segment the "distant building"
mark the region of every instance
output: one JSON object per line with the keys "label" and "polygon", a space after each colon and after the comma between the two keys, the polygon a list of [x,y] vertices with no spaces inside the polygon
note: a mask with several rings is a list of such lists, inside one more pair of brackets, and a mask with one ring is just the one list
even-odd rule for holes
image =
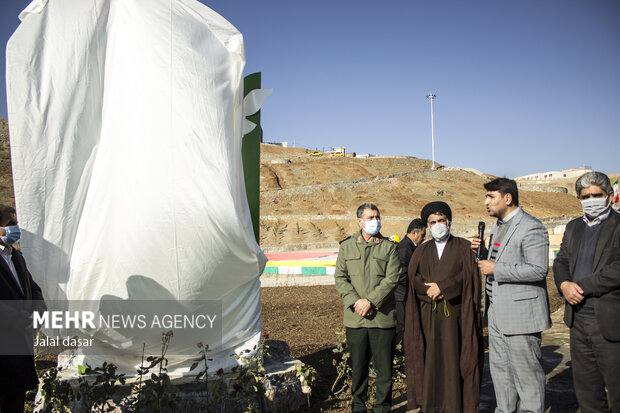
{"label": "distant building", "polygon": [[264,143],[272,145],[279,146],[286,148],[290,147],[289,146],[289,143],[284,141],[282,142],[262,142]]}
{"label": "distant building", "polygon": [[588,166],[584,166],[577,169],[569,169],[561,171],[552,171],[536,173],[515,178],[516,181],[534,181],[537,183],[544,183],[556,180],[563,179],[567,179],[576,178],[584,174],[584,173],[592,171],[592,168]]}

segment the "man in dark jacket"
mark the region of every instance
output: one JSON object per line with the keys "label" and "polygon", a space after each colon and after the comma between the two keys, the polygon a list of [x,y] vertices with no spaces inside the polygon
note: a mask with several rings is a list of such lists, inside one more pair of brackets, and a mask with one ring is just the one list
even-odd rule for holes
{"label": "man in dark jacket", "polygon": [[405,305],[405,301],[407,296],[408,280],[408,268],[411,257],[417,246],[424,242],[426,231],[426,225],[419,217],[411,221],[407,229],[407,233],[400,242],[397,247],[399,255],[401,268],[401,273],[398,284],[394,291],[396,306],[396,315],[397,319],[396,332],[396,344],[401,343],[403,336]]}
{"label": "man in dark jacket", "polygon": [[36,389],[38,382],[33,356],[32,317],[33,311],[46,309],[40,287],[33,281],[21,252],[13,248],[13,244],[18,241],[21,234],[17,221],[15,209],[4,205],[0,205],[0,265],[0,320],[3,331],[2,345],[0,349],[0,404],[0,413],[24,412],[25,390]]}
{"label": "man in dark jacket", "polygon": [[571,221],[566,227],[560,250],[553,266],[555,283],[566,301],[564,320],[570,331],[570,348],[574,386],[581,412],[620,412],[620,320],[620,214],[611,208],[613,190],[608,177],[601,172],[588,172],[577,180],[575,186],[577,195],[582,204],[584,216]]}

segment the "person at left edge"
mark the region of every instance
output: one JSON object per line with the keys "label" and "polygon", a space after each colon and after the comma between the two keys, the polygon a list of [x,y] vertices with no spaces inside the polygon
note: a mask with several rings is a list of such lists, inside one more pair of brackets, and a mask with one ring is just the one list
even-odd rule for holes
{"label": "person at left edge", "polygon": [[414,218],[407,227],[407,233],[397,245],[401,267],[401,275],[397,286],[394,291],[396,306],[396,317],[397,321],[396,328],[396,345],[402,342],[404,328],[405,306],[405,301],[407,296],[408,282],[408,268],[411,257],[416,248],[425,240],[426,230],[426,224],[419,218]]}
{"label": "person at left edge", "polygon": [[392,375],[392,364],[394,352],[395,324],[395,306],[393,290],[399,280],[400,264],[396,245],[380,234],[381,222],[379,210],[374,204],[366,203],[359,206],[357,210],[357,222],[360,228],[359,232],[341,242],[336,264],[335,285],[344,304],[344,324],[346,328],[346,337],[351,359],[352,377],[351,392],[353,397],[352,412],[366,412],[369,364],[371,357],[376,375],[376,393],[374,411],[378,413],[391,411]]}
{"label": "person at left edge", "polygon": [[0,205],[0,254],[0,301],[2,305],[0,309],[0,322],[3,326],[2,337],[2,347],[5,351],[0,354],[0,413],[15,413],[24,411],[25,398],[25,390],[36,389],[38,384],[33,355],[32,314],[35,310],[44,311],[45,307],[41,290],[29,272],[21,252],[14,248],[14,243],[19,240],[21,233],[18,224],[15,209],[9,206]]}

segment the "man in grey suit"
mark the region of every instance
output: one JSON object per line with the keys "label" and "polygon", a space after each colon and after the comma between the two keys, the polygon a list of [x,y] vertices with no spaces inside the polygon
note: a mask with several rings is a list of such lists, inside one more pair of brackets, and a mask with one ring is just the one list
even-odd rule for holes
{"label": "man in grey suit", "polygon": [[[544,412],[545,375],[541,363],[541,332],[551,327],[546,281],[548,269],[548,234],[541,222],[523,211],[519,206],[517,185],[515,181],[507,178],[498,178],[485,184],[486,193],[485,206],[489,215],[498,218],[491,231],[486,260],[481,260],[478,265],[482,274],[486,276],[484,313],[488,317],[490,370],[497,401],[497,413],[516,412],[519,401],[519,412]],[[476,237],[472,243],[472,248],[476,249],[481,242]]]}

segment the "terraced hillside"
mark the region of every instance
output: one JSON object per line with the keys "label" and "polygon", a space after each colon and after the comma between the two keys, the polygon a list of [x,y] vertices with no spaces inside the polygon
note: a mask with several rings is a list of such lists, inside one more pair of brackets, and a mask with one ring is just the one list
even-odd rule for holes
{"label": "terraced hillside", "polygon": [[[284,148],[273,145],[261,145],[261,247],[269,249],[325,248],[337,245],[337,241],[357,230],[354,217],[356,207],[364,202],[375,202],[379,207],[383,217],[383,234],[402,236],[409,221],[416,216],[427,202],[441,200],[449,203],[453,210],[455,232],[462,235],[474,235],[479,220],[492,221],[487,215],[483,203],[484,195],[483,184],[494,177],[477,171],[439,166],[438,170],[430,170],[431,161],[403,156],[369,158],[315,157],[309,156],[310,151],[297,148]],[[551,225],[563,222],[582,212],[579,203],[572,193],[546,192],[557,189],[545,185],[520,192],[520,202],[524,209],[537,217],[544,218]]]}

